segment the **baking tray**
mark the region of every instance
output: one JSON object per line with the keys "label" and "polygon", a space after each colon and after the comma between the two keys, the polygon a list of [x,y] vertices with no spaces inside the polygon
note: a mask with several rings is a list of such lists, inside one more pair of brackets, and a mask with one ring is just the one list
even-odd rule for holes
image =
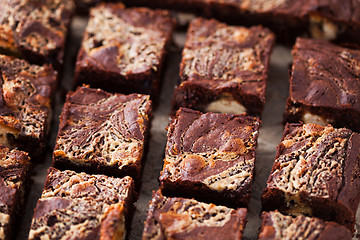
{"label": "baking tray", "polygon": [[[248,216],[243,239],[257,239],[259,228],[261,224],[260,214],[261,208],[261,193],[264,188],[274,160],[277,146],[281,140],[283,128],[282,123],[282,117],[288,92],[288,74],[291,61],[291,49],[280,45],[276,45],[271,56],[265,108],[262,117],[262,123],[259,133],[258,146],[256,155],[255,174]],[[186,31],[175,31],[174,36],[174,45],[170,48],[166,62],[166,66],[159,104],[153,116],[149,149],[144,168],[139,198],[135,204],[136,208],[129,236],[130,240],[141,239],[144,222],[153,190],[157,190],[159,185],[158,179],[162,166],[166,141],[166,127],[169,121],[170,103],[174,87],[178,83],[179,64],[181,60],[181,52],[186,36]],[[32,173],[30,190],[28,195],[24,212],[19,226],[17,239],[27,239],[33,213],[37,201],[40,196],[46,176],[47,170],[51,165],[51,154],[55,141],[59,122],[59,118],[66,94],[72,87],[73,69],[78,49],[80,45],[82,34],[87,23],[87,18],[75,16],[72,23],[65,59],[65,69],[57,92],[52,126],[49,143],[44,162],[35,163]],[[357,221],[357,229],[360,221]]]}

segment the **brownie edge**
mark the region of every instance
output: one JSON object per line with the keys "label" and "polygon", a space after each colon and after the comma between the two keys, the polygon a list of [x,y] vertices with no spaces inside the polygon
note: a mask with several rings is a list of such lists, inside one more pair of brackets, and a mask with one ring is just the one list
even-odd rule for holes
{"label": "brownie edge", "polygon": [[160,88],[163,66],[167,48],[171,41],[172,33],[175,25],[169,11],[163,10],[153,10],[146,8],[126,8],[122,3],[103,3],[91,9],[89,21],[87,25],[77,59],[74,80],[74,85],[88,84],[92,87],[101,89],[111,92],[117,92],[126,94],[135,93],[148,94],[156,101]]}
{"label": "brownie edge", "polygon": [[80,87],[74,92],[68,93],[60,118],[59,130],[53,155],[53,160],[54,166],[63,169],[71,169],[79,171],[85,171],[89,173],[101,173],[120,177],[128,175],[139,181],[142,167],[142,161],[145,155],[150,128],[151,114],[152,111],[151,102],[148,95],[134,94],[127,95],[119,94],[112,94],[99,89],[93,89],[86,87]]}
{"label": "brownie edge", "polygon": [[91,175],[84,173],[77,173],[73,171],[60,171],[50,167],[42,195],[37,204],[33,218],[29,235],[29,239],[71,239],[75,234],[77,239],[125,239],[131,221],[133,210],[133,202],[136,196],[134,187],[134,183],[131,177],[117,178],[110,177],[103,175]]}
{"label": "brownie edge", "polygon": [[288,240],[306,239],[321,240],[352,240],[351,232],[345,227],[338,224],[334,222],[327,222],[317,218],[309,217],[302,216],[302,215],[295,217],[284,215],[276,211],[271,212],[263,212],[261,218],[262,216],[262,223],[258,240],[278,240],[286,238]]}
{"label": "brownie edge", "polygon": [[279,211],[297,215],[300,214],[317,217],[327,221],[335,221],[347,227],[354,232],[355,217],[360,200],[360,135],[345,128],[336,129],[330,126],[323,127],[315,124],[287,124],[285,127],[283,138],[277,149],[277,155],[270,175],[267,182],[267,186],[262,195],[263,210],[268,211],[278,209]]}
{"label": "brownie edge", "polygon": [[160,174],[160,188],[166,196],[170,196],[194,198],[200,201],[222,205],[235,208],[240,207],[247,207],[250,199],[251,192],[251,188],[253,180],[258,133],[260,122],[258,118],[244,115],[212,113],[203,113],[185,108],[180,108],[168,127],[168,136],[163,169]]}
{"label": "brownie edge", "polygon": [[246,221],[247,210],[243,208],[237,210],[221,206],[199,202],[193,199],[177,198],[171,198],[163,196],[160,190],[153,194],[153,198],[150,204],[149,211],[145,223],[142,240],[178,239],[194,240],[199,239],[208,240],[212,239],[235,240],[241,240]]}

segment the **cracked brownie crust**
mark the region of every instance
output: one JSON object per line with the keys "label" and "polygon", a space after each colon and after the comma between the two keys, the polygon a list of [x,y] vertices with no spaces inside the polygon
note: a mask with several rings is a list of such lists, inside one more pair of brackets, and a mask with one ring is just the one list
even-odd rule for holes
{"label": "cracked brownie crust", "polygon": [[272,212],[262,212],[262,224],[258,240],[278,240],[283,239],[292,240],[303,239],[326,240],[336,240],[340,239],[347,240],[352,240],[351,233],[347,228],[334,222],[326,222],[316,218],[301,216],[293,217],[282,214],[276,211]]}
{"label": "cracked brownie crust", "polygon": [[163,196],[159,190],[153,196],[146,221],[142,238],[143,240],[168,239],[234,239],[238,240],[242,239],[242,235],[246,221],[247,210],[243,208],[236,210],[221,206],[199,202],[195,200],[182,198],[170,198]]}
{"label": "cracked brownie crust", "polygon": [[128,175],[138,179],[141,171],[141,162],[144,155],[144,150],[148,137],[151,114],[151,101],[147,95],[133,94],[129,95],[115,94],[111,94],[98,89],[93,89],[85,87],[80,87],[74,92],[70,92],[67,97],[60,119],[59,131],[53,155],[54,165],[63,168],[70,168],[113,175],[122,176]]}
{"label": "cracked brownie crust", "polygon": [[45,63],[51,63],[55,68],[59,70],[63,62],[65,42],[67,33],[74,7],[72,0],[48,0],[44,1],[36,0],[2,0],[0,12],[0,52],[22,57],[33,63],[41,65]]}
{"label": "cracked brownie crust", "polygon": [[[259,26],[250,28],[228,26],[215,20],[209,20],[198,18],[191,22],[187,35],[187,38],[182,55],[182,61],[180,67],[180,75],[181,83],[176,89],[174,95],[173,104],[174,111],[179,107],[186,107],[204,110],[212,103],[221,100],[231,101],[243,107],[246,112],[256,115],[261,115],[265,100],[266,83],[270,56],[274,40],[274,35],[268,30]],[[221,112],[225,108],[214,109]],[[235,110],[230,113],[242,113]]]}
{"label": "cracked brownie crust", "polygon": [[330,123],[334,126],[339,127],[347,127],[355,131],[360,132],[360,51],[340,47],[322,40],[315,40],[298,38],[293,51],[293,63],[290,81],[290,91],[284,118],[284,122],[297,122],[302,121],[306,123],[318,123],[324,125]]}
{"label": "cracked brownie crust", "polygon": [[4,240],[12,239],[12,232],[16,229],[12,226],[14,225],[24,203],[24,199],[26,184],[29,175],[30,163],[30,159],[27,153],[21,151],[15,150],[11,150],[1,145],[0,146],[0,193],[1,191],[0,200],[0,239],[6,239]]}
{"label": "cracked brownie crust", "polygon": [[168,138],[165,155],[164,166],[160,176],[161,189],[167,194],[179,196],[194,197],[202,201],[237,207],[247,207],[250,198],[251,186],[253,177],[259,122],[257,118],[239,115],[208,113],[204,114],[190,109],[180,108],[175,117],[171,122],[168,131]]}
{"label": "cracked brownie crust", "polygon": [[119,178],[108,177],[104,175],[90,175],[83,173],[77,173],[69,170],[61,171],[50,167],[48,174],[43,193],[36,207],[29,235],[29,239],[59,239],[70,238],[75,235],[79,239],[124,239],[126,235],[126,230],[130,223],[129,217],[132,213],[132,205],[135,198],[134,187],[134,183],[131,177]]}
{"label": "cracked brownie crust", "polygon": [[39,66],[30,64],[24,60],[17,59],[9,57],[0,54],[0,78],[1,82],[0,97],[0,144],[10,147],[18,147],[23,150],[30,152],[32,156],[40,156],[46,144],[46,139],[51,118],[51,104],[54,93],[57,80],[57,72],[52,69],[49,65]]}
{"label": "cracked brownie crust", "polygon": [[77,60],[75,74],[75,80],[76,84],[84,83],[89,84],[93,87],[98,87],[111,92],[131,93],[135,92],[140,93],[153,94],[158,91],[160,80],[160,76],[167,46],[170,42],[174,24],[169,12],[164,10],[152,10],[145,8],[133,8],[127,9],[121,4],[109,4],[100,5],[92,9],[90,13],[90,19],[85,31],[81,48]]}
{"label": "cracked brownie crust", "polygon": [[358,177],[360,169],[360,159],[359,155],[360,135],[344,128],[340,129],[336,129],[330,126],[324,127],[313,124],[287,124],[284,132],[283,139],[277,150],[277,155],[270,175],[267,182],[267,186],[262,195],[263,210],[272,210],[276,209],[294,214],[304,214],[321,218],[325,220],[335,221],[353,230],[355,220],[355,216],[360,200],[360,181]]}

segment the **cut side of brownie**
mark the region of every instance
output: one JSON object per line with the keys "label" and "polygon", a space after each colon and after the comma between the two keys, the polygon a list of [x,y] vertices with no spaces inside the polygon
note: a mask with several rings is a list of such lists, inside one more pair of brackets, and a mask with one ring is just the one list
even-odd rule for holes
{"label": "cut side of brownie", "polygon": [[46,144],[47,135],[50,129],[52,101],[57,81],[57,73],[50,65],[39,66],[30,64],[26,61],[2,55],[0,55],[0,78],[1,82],[0,95],[0,144],[13,148],[17,147],[30,153],[34,157],[40,157]]}
{"label": "cut side of brownie", "polygon": [[4,0],[0,9],[0,28],[1,32],[0,39],[0,52],[24,58],[32,63],[41,65],[45,63],[49,63],[53,65],[55,69],[60,70],[63,63],[64,51],[67,33],[74,10],[75,6],[72,0]]}
{"label": "cut side of brownie", "polygon": [[267,186],[263,193],[262,197],[263,209],[266,211],[278,209],[279,211],[286,212],[297,215],[302,214],[318,217],[324,220],[331,221],[335,221],[347,227],[353,232],[354,228],[356,211],[360,201],[360,135],[344,128],[338,129],[328,126],[324,127],[313,124],[287,124],[285,128],[282,141],[277,149],[277,155],[270,175],[267,182]]}
{"label": "cut side of brownie", "polygon": [[290,89],[286,109],[284,116],[284,122],[295,122],[314,123],[322,125],[331,124],[336,127],[346,127],[358,132],[360,132],[360,51],[341,47],[321,40],[298,38],[293,50],[293,63],[290,81]]}
{"label": "cut side of brownie", "polygon": [[221,206],[217,206],[213,204],[202,203],[192,199],[178,198],[171,198],[163,196],[159,190],[153,196],[145,224],[142,240],[169,239],[204,239],[241,240],[246,221],[247,209],[243,208],[237,210]]}
{"label": "cut side of brownie", "polygon": [[0,190],[1,194],[0,199],[0,239],[8,240],[13,239],[17,229],[15,225],[18,216],[22,211],[22,207],[24,204],[24,198],[28,177],[29,179],[30,159],[27,153],[16,150],[11,150],[1,145],[0,146]]}
{"label": "cut side of brownie", "polygon": [[69,170],[61,171],[50,167],[42,195],[37,204],[34,215],[29,235],[29,239],[68,239],[76,236],[76,239],[124,239],[126,235],[126,231],[129,226],[132,212],[132,205],[135,198],[134,183],[131,177],[118,178],[108,177],[104,175],[90,175],[83,173],[77,173]]}
{"label": "cut side of brownie", "polygon": [[160,175],[161,188],[165,195],[187,197],[192,197],[200,201],[209,202],[222,205],[237,207],[247,207],[249,202],[254,171],[255,157],[259,125],[259,121],[256,117],[252,117],[241,115],[210,113],[203,114],[197,111],[184,108],[180,108],[175,116],[172,120],[168,129],[168,136],[163,169]]}
{"label": "cut side of brownie", "polygon": [[75,84],[78,85],[85,83],[93,87],[101,88],[107,91],[125,93],[138,93],[151,94],[153,98],[158,94],[162,68],[167,46],[170,42],[174,26],[174,21],[167,10],[152,10],[145,8],[132,8],[126,9],[121,3],[113,4],[112,3],[99,5],[91,10],[89,22],[85,30],[82,44],[77,59],[75,74]]}
{"label": "cut side of brownie", "polygon": [[279,240],[283,239],[292,240],[304,239],[323,240],[351,240],[352,238],[351,232],[345,227],[338,224],[334,222],[327,222],[317,218],[311,217],[299,216],[295,217],[284,215],[276,211],[270,212],[262,212],[262,224],[258,240]]}
{"label": "cut side of brownie", "polygon": [[202,111],[240,114],[246,112],[252,115],[261,115],[265,101],[266,82],[268,73],[270,56],[274,42],[274,35],[268,30],[259,26],[250,28],[229,26],[214,20],[209,20],[198,18],[191,22],[187,35],[187,37],[182,55],[182,59],[180,67],[180,75],[181,83],[176,87],[173,99],[173,108],[175,112],[180,107],[186,107]]}
{"label": "cut side of brownie", "polygon": [[124,176],[129,175],[138,180],[141,172],[142,161],[147,144],[151,117],[151,102],[148,95],[133,94],[129,95],[115,94],[108,93],[99,89],[93,89],[85,87],[80,87],[74,92],[70,92],[67,96],[66,101],[60,119],[60,123],[59,130],[53,155],[53,162],[55,166],[64,169],[71,169],[93,173],[103,173],[118,176]]}

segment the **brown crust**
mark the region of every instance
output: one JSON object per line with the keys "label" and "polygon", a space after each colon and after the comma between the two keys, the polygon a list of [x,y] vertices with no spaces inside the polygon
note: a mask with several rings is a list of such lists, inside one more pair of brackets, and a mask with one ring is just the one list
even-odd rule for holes
{"label": "brown crust", "polygon": [[23,150],[28,151],[35,158],[40,156],[46,144],[46,139],[49,129],[51,114],[52,100],[57,82],[57,72],[49,65],[39,66],[30,64],[26,61],[2,55],[0,55],[0,79],[1,83],[0,98],[0,123],[2,132],[1,135],[1,143],[10,147],[18,147]]}
{"label": "brown crust", "polygon": [[271,51],[274,43],[274,35],[268,30],[259,26],[249,28],[228,26],[215,20],[208,20],[201,18],[197,18],[192,21],[188,30],[187,37],[182,55],[182,61],[180,65],[180,75],[181,83],[176,89],[174,95],[173,104],[174,111],[179,107],[199,108],[200,106],[208,104],[225,96],[230,97],[245,106],[248,113],[256,115],[261,115],[265,100],[266,83]]}
{"label": "brown crust", "polygon": [[147,95],[133,94],[129,95],[115,94],[111,94],[98,89],[93,89],[85,87],[80,87],[74,92],[70,92],[67,96],[66,101],[60,119],[59,129],[56,144],[53,155],[53,161],[56,166],[64,169],[68,168],[77,170],[84,169],[88,172],[93,173],[104,173],[119,176],[124,176],[129,175],[138,180],[141,170],[141,163],[144,156],[144,151],[148,138],[151,116],[151,101]]}
{"label": "brown crust", "polygon": [[129,226],[131,218],[133,203],[136,197],[134,190],[134,182],[129,176],[122,179],[109,177],[102,175],[90,175],[83,173],[78,173],[71,171],[60,171],[50,167],[48,174],[43,193],[37,205],[31,227],[29,239],[37,239],[47,237],[54,239],[59,239],[63,237],[69,237],[75,234],[80,239],[122,239],[126,234],[126,230]]}
{"label": "brown crust", "polygon": [[247,210],[243,208],[236,210],[217,205],[201,203],[191,199],[177,198],[172,198],[164,197],[159,190],[158,192],[154,193],[145,224],[142,240],[151,239],[210,239],[234,239],[238,240],[242,239],[242,234],[245,226]]}
{"label": "brown crust", "polygon": [[297,122],[301,121],[306,113],[317,115],[328,121],[335,127],[347,127],[355,131],[360,131],[360,70],[358,66],[360,63],[360,51],[340,47],[322,40],[315,40],[298,38],[293,50],[293,63],[290,81],[290,91],[284,118],[284,122]]}
{"label": "brown crust", "polygon": [[56,69],[60,70],[63,60],[65,43],[68,29],[74,9],[75,9],[72,0],[48,0],[44,1],[36,0],[7,0],[2,2],[2,6],[0,12],[0,29],[3,33],[0,37],[0,52],[23,57],[33,63],[38,64],[51,63]]}
{"label": "brown crust", "polygon": [[293,217],[284,215],[276,211],[272,212],[263,212],[261,218],[262,216],[262,223],[258,240],[272,240],[284,238],[291,240],[301,239],[326,240],[338,240],[336,239],[350,240],[352,239],[351,232],[346,228],[334,222],[326,222],[320,219],[302,216]]}
{"label": "brown crust", "polygon": [[335,129],[330,126],[324,127],[312,124],[287,124],[284,131],[283,139],[277,150],[277,156],[267,183],[267,187],[262,194],[263,210],[271,210],[278,209],[281,211],[297,214],[302,213],[318,217],[325,220],[334,221],[346,226],[353,231],[354,229],[356,211],[360,201],[360,179],[358,178],[360,165],[359,154],[359,134],[354,133],[347,129]]}
{"label": "brown crust", "polygon": [[194,197],[199,200],[214,203],[237,207],[247,207],[250,197],[251,188],[253,177],[259,122],[258,118],[241,115],[222,114],[212,113],[201,114],[200,112],[184,108],[180,108],[170,124],[168,130],[168,138],[165,155],[165,160],[164,167],[160,175],[161,188],[165,194],[169,194],[173,196],[179,196]]}
{"label": "brown crust", "polygon": [[133,8],[127,9],[121,4],[101,4],[94,8],[90,12],[90,19],[84,34],[82,45],[77,58],[75,74],[75,84],[79,85],[83,83],[89,84],[93,87],[98,87],[110,92],[155,94],[159,89],[161,72],[167,46],[170,42],[174,25],[174,21],[171,17],[169,12],[164,10],[152,10],[145,8]]}

